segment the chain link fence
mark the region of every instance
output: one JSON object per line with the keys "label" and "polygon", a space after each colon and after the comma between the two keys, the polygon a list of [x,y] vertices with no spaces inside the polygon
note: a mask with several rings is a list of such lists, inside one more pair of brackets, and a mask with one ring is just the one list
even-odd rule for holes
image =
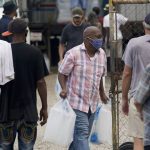
{"label": "chain link fence", "polygon": [[[117,13],[119,13],[128,18],[128,22],[124,25],[121,25],[120,27],[123,37],[122,42],[122,52],[124,53],[127,44],[131,38],[134,38],[139,36],[144,35],[144,31],[142,23],[145,17],[149,12],[150,14],[150,5],[149,1],[139,0],[128,0],[121,0],[123,1],[118,0],[114,1],[116,2],[114,6],[115,6],[115,9],[113,9],[113,5],[112,4],[112,8],[109,8],[110,18],[110,36],[111,42],[110,40],[111,46],[111,68],[112,66],[111,73],[111,79],[110,96],[112,99],[112,104],[113,124],[113,146],[110,148],[104,148],[107,149],[119,150],[119,146],[127,142],[132,142],[132,138],[128,136],[128,118],[122,114],[121,107],[121,98],[122,96],[120,92],[121,90],[121,82],[120,78],[122,73],[117,73],[122,69],[118,68],[118,66],[120,67],[115,59],[116,58],[118,57],[116,51],[120,51],[121,49],[116,49],[119,48],[115,45],[117,45],[118,39],[114,36],[118,34],[118,26],[117,28],[118,22],[116,21],[120,20],[117,15]],[[126,150],[130,150],[128,147]]]}
{"label": "chain link fence", "polygon": [[[110,78],[105,79],[107,80],[106,85],[107,85],[106,90],[110,93],[109,97],[110,96],[112,100],[112,104],[113,132],[113,144],[112,146],[108,145],[103,145],[97,146],[91,145],[91,150],[133,150],[132,146],[129,148],[125,147],[126,144],[126,147],[128,142],[133,142],[132,138],[128,136],[128,117],[123,114],[121,108],[121,101],[122,97],[121,90],[122,83],[121,78],[122,73],[119,71],[123,69],[118,68],[118,66],[121,67],[116,63],[118,63],[115,58],[117,58],[117,54],[116,52],[118,47],[116,46],[118,41],[115,37],[115,35],[117,35],[117,23],[117,18],[113,17],[114,14],[115,16],[118,12],[127,18],[128,18],[128,22],[124,25],[121,25],[120,28],[121,31],[123,36],[122,43],[122,53],[124,53],[128,42],[132,38],[138,37],[144,35],[144,31],[142,23],[145,17],[149,12],[150,14],[150,1],[142,0],[113,0],[116,2],[114,6],[115,6],[115,12],[112,5],[112,9],[110,8],[109,7],[110,19],[110,36],[111,42],[110,40],[111,46],[110,50],[114,52],[110,52],[111,60],[110,68],[111,68]],[[122,149],[123,147],[122,146],[124,145],[124,149]]]}

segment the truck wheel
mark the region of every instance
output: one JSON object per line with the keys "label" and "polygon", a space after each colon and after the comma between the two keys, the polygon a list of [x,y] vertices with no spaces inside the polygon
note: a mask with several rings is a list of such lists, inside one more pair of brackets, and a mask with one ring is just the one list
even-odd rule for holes
{"label": "truck wheel", "polygon": [[123,143],[121,146],[120,144],[119,150],[133,150],[133,142],[127,142]]}

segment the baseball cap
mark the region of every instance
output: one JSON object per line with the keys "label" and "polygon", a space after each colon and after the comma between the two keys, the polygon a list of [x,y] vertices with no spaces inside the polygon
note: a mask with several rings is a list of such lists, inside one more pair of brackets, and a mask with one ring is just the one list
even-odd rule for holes
{"label": "baseball cap", "polygon": [[8,31],[4,32],[3,31],[2,36],[4,36],[4,37],[12,35],[12,33]]}
{"label": "baseball cap", "polygon": [[27,28],[27,22],[25,20],[18,18],[13,20],[9,23],[8,27],[8,31],[2,33],[2,36],[9,36],[13,34],[17,34],[26,32]]}
{"label": "baseball cap", "polygon": [[80,7],[76,7],[72,9],[72,16],[75,17],[82,17],[83,15],[83,11]]}
{"label": "baseball cap", "polygon": [[13,1],[7,1],[9,2],[4,3],[3,8],[3,10],[4,8],[3,13],[7,14],[5,13],[10,13],[17,9],[18,8],[14,3]]}

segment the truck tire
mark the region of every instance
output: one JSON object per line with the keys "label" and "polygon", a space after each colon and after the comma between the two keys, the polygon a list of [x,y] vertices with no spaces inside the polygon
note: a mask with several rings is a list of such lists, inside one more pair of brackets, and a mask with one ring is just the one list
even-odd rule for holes
{"label": "truck tire", "polygon": [[133,142],[127,142],[123,143],[121,146],[120,144],[119,150],[133,150]]}

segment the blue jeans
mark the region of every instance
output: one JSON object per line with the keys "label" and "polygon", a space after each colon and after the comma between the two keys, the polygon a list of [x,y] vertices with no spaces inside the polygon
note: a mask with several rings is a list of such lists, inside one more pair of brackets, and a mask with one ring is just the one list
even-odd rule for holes
{"label": "blue jeans", "polygon": [[85,113],[78,110],[74,110],[76,114],[76,120],[75,124],[74,137],[73,141],[70,146],[69,149],[70,150],[89,150],[89,144],[88,140],[89,136],[92,126],[94,118],[94,112],[93,115],[89,109],[89,112],[87,113]]}
{"label": "blue jeans", "polygon": [[16,136],[17,132],[18,134],[18,144],[19,150],[33,150],[33,147],[35,143],[37,132],[37,124],[35,123],[28,123],[22,120],[18,121],[13,121],[5,123],[0,123],[0,150],[11,150],[15,149],[13,147]]}
{"label": "blue jeans", "polygon": [[88,1],[86,0],[71,0],[71,8],[80,7],[84,10],[86,10],[88,5]]}

